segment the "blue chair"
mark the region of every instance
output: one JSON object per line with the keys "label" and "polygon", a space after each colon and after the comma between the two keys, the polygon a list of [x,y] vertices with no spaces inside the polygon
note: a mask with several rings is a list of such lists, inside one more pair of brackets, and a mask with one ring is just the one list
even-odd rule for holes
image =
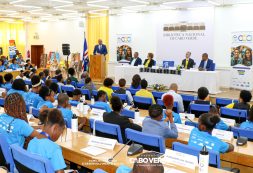
{"label": "blue chair", "polygon": [[115,91],[119,89],[121,87],[117,86],[112,86],[112,90]]}
{"label": "blue chair", "polygon": [[231,118],[235,119],[237,123],[242,123],[240,122],[246,121],[247,117],[247,112],[246,110],[232,109],[224,107],[222,107],[221,109],[220,107],[220,112],[221,116],[227,118]]}
{"label": "blue chair", "polygon": [[253,141],[253,130],[247,129],[243,129],[236,127],[231,127],[231,131],[232,131],[235,137],[242,136],[242,137],[246,137],[251,141]]}
{"label": "blue chair", "polygon": [[76,85],[77,88],[81,88],[86,85],[84,84],[86,83],[80,82],[78,82]]}
{"label": "blue chair", "polygon": [[108,123],[100,121],[94,121],[94,119],[90,119],[89,121],[91,130],[92,132],[94,127],[94,122],[95,124],[96,136],[106,137],[114,139],[117,139],[119,143],[123,143],[123,140],[121,130],[119,125],[113,124]]}
{"label": "blue chair", "polygon": [[[198,149],[198,148],[187,145],[177,142],[173,142],[172,145],[172,150],[195,156],[199,159],[199,154],[201,150],[202,149]],[[220,154],[218,152],[210,150],[208,150],[209,154],[209,165],[219,168],[220,168],[221,164],[220,166]]]}
{"label": "blue chair", "polygon": [[5,166],[7,169],[8,167],[8,169],[10,173],[14,173],[14,163],[9,144],[8,145],[6,137],[5,135],[0,133],[0,164],[1,166]]}
{"label": "blue chair", "polygon": [[152,99],[150,98],[137,96],[133,96],[134,105],[139,108],[142,109],[146,109],[146,110],[150,108],[148,107],[152,105]]}
{"label": "blue chair", "polygon": [[50,173],[54,172],[54,170],[49,160],[42,157],[36,154],[33,154],[24,149],[16,144],[10,145],[12,153],[14,162],[17,169],[20,173],[24,172],[29,173],[37,172],[42,173]]}
{"label": "blue chair", "polygon": [[96,102],[98,100],[97,95],[98,91],[96,90],[92,90],[92,97],[93,95]]}
{"label": "blue chair", "polygon": [[[173,110],[174,112],[179,113],[179,107],[178,102],[175,101],[174,103]],[[165,109],[164,103],[163,100],[159,99],[157,99],[157,104],[161,106]]]}
{"label": "blue chair", "polygon": [[97,169],[92,172],[94,173],[108,173],[104,171],[105,170],[99,169]]}
{"label": "blue chair", "polygon": [[75,101],[71,100],[69,100],[69,104],[72,106],[77,107],[80,102]]}
{"label": "blue chair", "polygon": [[197,122],[185,121],[185,125],[192,126],[198,128],[198,123]]}
{"label": "blue chair", "polygon": [[76,82],[75,81],[71,81],[71,85],[75,87],[76,87]]}
{"label": "blue chair", "polygon": [[0,106],[4,107],[5,99],[4,98],[0,98]]}
{"label": "blue chair", "polygon": [[57,79],[52,78],[51,81],[54,83],[58,83]]}
{"label": "blue chair", "polygon": [[98,109],[105,110],[105,108],[101,106],[91,105],[89,105],[92,110],[93,108]]}
{"label": "blue chair", "polygon": [[135,111],[127,110],[128,109],[124,109],[121,111],[121,115],[125,116],[129,118],[135,119]]}
{"label": "blue chair", "polygon": [[71,86],[61,86],[61,90],[63,94],[64,92],[67,93],[67,94],[69,97],[73,97],[73,92],[75,88],[74,88]]}
{"label": "blue chair", "polygon": [[116,96],[120,98],[123,103],[128,103],[126,104],[130,105],[127,94],[122,94],[112,93],[112,96]]}
{"label": "blue chair", "polygon": [[195,117],[199,117],[201,114],[209,112],[210,108],[210,105],[200,104],[191,104],[189,105],[190,107],[190,113],[195,114]]}
{"label": "blue chair", "polygon": [[157,151],[161,153],[165,153],[165,149],[166,149],[165,145],[165,141],[164,140],[161,136],[153,135],[141,132],[127,128],[125,131],[125,135],[127,140],[132,140],[132,141],[143,145],[144,149],[149,150]]}
{"label": "blue chair", "polygon": [[152,91],[152,95],[154,96],[155,100],[160,99],[161,99],[162,95],[166,93],[164,92],[162,92]]}
{"label": "blue chair", "polygon": [[83,95],[85,95],[85,99],[90,100],[91,100],[91,95],[90,90],[86,89],[81,89],[82,96]]}
{"label": "blue chair", "polygon": [[25,84],[29,86],[29,89],[32,85],[31,80],[25,80],[25,82],[24,80]]}
{"label": "blue chair", "polygon": [[197,96],[190,95],[184,94],[179,94],[181,95],[183,100],[184,110],[188,110],[188,108],[191,102],[197,99]]}
{"label": "blue chair", "polygon": [[138,90],[139,92],[139,89],[134,89],[128,88],[127,90],[133,95],[135,95]]}
{"label": "blue chair", "polygon": [[228,105],[232,103],[238,103],[238,100],[236,100],[225,98],[216,98],[216,105],[220,107],[223,107]]}
{"label": "blue chair", "polygon": [[39,109],[33,107],[32,110],[32,115],[37,118],[38,118],[40,113]]}

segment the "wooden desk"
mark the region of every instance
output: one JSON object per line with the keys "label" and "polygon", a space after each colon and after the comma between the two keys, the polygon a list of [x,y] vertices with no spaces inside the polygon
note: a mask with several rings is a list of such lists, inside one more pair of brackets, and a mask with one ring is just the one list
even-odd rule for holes
{"label": "wooden desk", "polygon": [[[13,79],[17,79],[16,78],[20,73],[20,71],[12,71],[10,72],[0,72],[0,76],[1,75],[4,77],[5,74],[10,73],[13,75]],[[38,68],[36,74],[38,74],[44,70],[44,68]]]}

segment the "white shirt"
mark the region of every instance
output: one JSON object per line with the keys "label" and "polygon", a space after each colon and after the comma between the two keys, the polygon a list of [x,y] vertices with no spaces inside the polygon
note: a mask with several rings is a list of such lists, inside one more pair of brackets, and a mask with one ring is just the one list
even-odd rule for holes
{"label": "white shirt", "polygon": [[137,58],[134,58],[131,63],[132,66],[134,66],[136,59]]}
{"label": "white shirt", "polygon": [[179,112],[184,112],[184,108],[182,96],[178,94],[173,90],[169,90],[168,92],[162,95],[161,99],[163,99],[163,97],[167,94],[172,95],[174,99],[175,102],[178,102]]}

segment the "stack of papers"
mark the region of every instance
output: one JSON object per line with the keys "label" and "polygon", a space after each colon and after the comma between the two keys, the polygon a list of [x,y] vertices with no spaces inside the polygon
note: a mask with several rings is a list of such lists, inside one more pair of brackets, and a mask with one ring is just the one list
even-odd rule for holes
{"label": "stack of papers", "polygon": [[82,151],[93,156],[96,156],[102,154],[106,152],[106,150],[96,147],[92,146],[89,146],[80,150]]}

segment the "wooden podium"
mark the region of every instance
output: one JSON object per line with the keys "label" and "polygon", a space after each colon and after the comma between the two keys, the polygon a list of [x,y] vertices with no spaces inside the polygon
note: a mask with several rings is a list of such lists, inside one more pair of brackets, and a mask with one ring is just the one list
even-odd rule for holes
{"label": "wooden podium", "polygon": [[89,65],[90,71],[89,69],[90,76],[93,81],[99,82],[103,82],[104,78],[105,80],[106,68],[106,60],[104,55],[90,55],[90,67]]}

